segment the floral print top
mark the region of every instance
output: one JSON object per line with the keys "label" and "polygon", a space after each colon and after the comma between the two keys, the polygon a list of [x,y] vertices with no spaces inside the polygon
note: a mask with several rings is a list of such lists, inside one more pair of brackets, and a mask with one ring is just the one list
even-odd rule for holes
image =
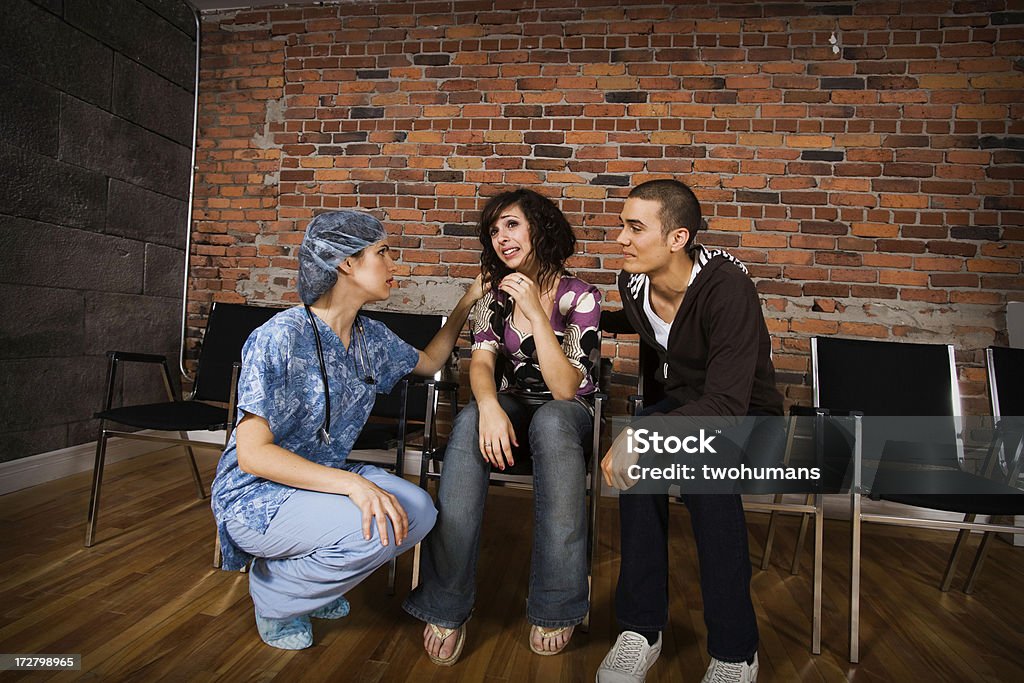
{"label": "floral print top", "polygon": [[[504,372],[497,390],[539,399],[551,399],[552,395],[544,381],[540,369],[533,335],[524,333],[517,329],[512,321],[514,304],[509,295],[501,291],[489,291],[474,305],[472,330],[473,350],[485,349],[505,357]],[[550,320],[554,333],[570,363],[584,373],[576,395],[579,400],[597,391],[593,367],[600,359],[600,291],[595,287],[575,277],[566,275],[562,277],[556,289],[555,301]]]}

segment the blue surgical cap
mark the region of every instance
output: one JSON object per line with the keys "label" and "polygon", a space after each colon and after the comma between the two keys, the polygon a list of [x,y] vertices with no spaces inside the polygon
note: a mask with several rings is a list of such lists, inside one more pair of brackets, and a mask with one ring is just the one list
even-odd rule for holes
{"label": "blue surgical cap", "polygon": [[344,210],[320,214],[309,223],[299,250],[298,292],[303,303],[309,305],[313,303],[331,288],[337,282],[337,267],[346,258],[387,237],[387,233],[380,221],[370,215],[352,210]]}

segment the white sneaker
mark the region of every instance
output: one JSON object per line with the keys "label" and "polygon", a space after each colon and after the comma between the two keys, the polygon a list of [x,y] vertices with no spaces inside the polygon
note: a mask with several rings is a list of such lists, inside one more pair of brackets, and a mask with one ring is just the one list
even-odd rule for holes
{"label": "white sneaker", "polygon": [[652,647],[644,636],[632,631],[624,631],[618,637],[614,645],[606,656],[597,672],[595,679],[597,683],[643,683],[647,672],[659,657],[662,646],[662,637],[660,633],[657,641]]}
{"label": "white sneaker", "polygon": [[736,663],[730,662],[725,662],[712,658],[708,669],[703,678],[702,683],[756,683],[759,665],[756,651],[752,663],[740,662]]}

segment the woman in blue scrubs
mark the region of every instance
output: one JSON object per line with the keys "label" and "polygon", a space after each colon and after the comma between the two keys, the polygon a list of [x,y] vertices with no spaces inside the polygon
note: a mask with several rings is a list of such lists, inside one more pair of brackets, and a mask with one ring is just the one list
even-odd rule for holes
{"label": "woman in blue scrubs", "polygon": [[410,347],[380,322],[358,315],[363,304],[388,299],[396,268],[383,226],[376,218],[356,211],[322,213],[310,222],[299,251],[299,292],[303,305],[280,312],[251,335],[244,346],[238,394],[238,424],[219,463],[211,499],[222,547],[224,570],[239,570],[251,561],[250,586],[258,632],[266,644],[283,649],[302,649],[312,644],[311,617],[333,619],[345,616],[350,609],[344,594],[391,558],[419,542],[432,527],[437,513],[426,491],[375,466],[350,464],[345,461],[370,412],[377,393],[386,393],[408,373],[433,376],[447,360],[472,307],[482,294],[479,277],[455,307],[446,323],[422,352]]}

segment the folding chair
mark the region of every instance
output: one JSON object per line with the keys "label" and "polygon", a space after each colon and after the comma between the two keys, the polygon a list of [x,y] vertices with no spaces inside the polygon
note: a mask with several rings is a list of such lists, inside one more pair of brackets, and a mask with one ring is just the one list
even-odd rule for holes
{"label": "folding chair", "polygon": [[[1012,434],[1012,420],[1024,416],[1024,349],[1004,347],[988,347],[986,351],[986,364],[991,407],[995,425],[1000,427],[1005,435]],[[993,454],[1010,486],[1015,486],[1019,476],[1020,459],[1007,451],[1013,448],[1005,437],[1000,449]],[[985,531],[963,589],[964,594],[973,594],[976,581],[986,557],[994,534],[990,531]],[[950,587],[959,556],[970,533],[969,529],[962,529],[959,533],[949,560],[948,569],[941,585],[942,591],[947,591]],[[1011,506],[1020,514],[1024,513],[1024,506],[1019,504]],[[965,521],[974,522],[977,515],[973,513],[967,515]]]}
{"label": "folding chair", "polygon": [[[973,523],[973,514],[1010,514],[1015,507],[1024,512],[1024,497],[1008,484],[963,470],[964,451],[959,394],[953,345],[919,344],[814,337],[811,341],[814,401],[816,407],[833,407],[857,411],[866,417],[856,419],[851,494],[851,519],[850,662],[859,661],[860,570],[863,521],[944,530],[1006,531],[1024,534],[1024,528],[994,524]],[[893,416],[938,418],[927,423],[932,438],[928,444],[888,439],[883,444],[869,444],[869,455],[878,461],[878,468],[869,482],[865,477],[865,422],[874,417]],[[946,521],[862,512],[862,495],[868,491],[872,498],[925,508],[965,514],[964,521]],[[1010,445],[1015,464],[1020,462],[1022,443],[1017,432],[998,427],[989,446],[987,464],[1004,444]],[[961,495],[940,491],[971,491]],[[949,564],[945,583],[955,566]]]}
{"label": "folding chair", "polygon": [[[349,460],[375,463],[402,477],[404,473],[407,442],[412,435],[409,429],[410,425],[422,429],[426,422],[427,406],[427,388],[424,381],[410,375],[399,381],[389,394],[378,394],[369,419],[355,442]],[[443,315],[374,311],[362,311],[361,314],[383,323],[399,337],[417,349],[424,349],[448,319]],[[392,451],[396,451],[393,460],[381,460],[361,451]],[[434,379],[440,379],[440,371]]]}
{"label": "folding chair", "polygon": [[[94,543],[107,443],[111,436],[185,446],[198,498],[205,499],[206,493],[194,457],[193,448],[223,450],[234,424],[235,388],[242,345],[253,331],[282,309],[225,303],[214,303],[210,312],[200,354],[193,392],[182,400],[177,399],[166,356],[118,351],[108,351],[108,381],[102,410],[94,415],[100,422],[87,522],[85,546],[90,548]],[[112,407],[117,381],[117,371],[120,364],[126,362],[160,365],[168,401],[159,403]],[[188,432],[202,430],[215,431],[226,429],[225,443],[189,439]],[[107,429],[107,422],[148,430],[177,432],[178,437]],[[210,404],[227,404],[227,408]]]}
{"label": "folding chair", "polygon": [[[421,428],[425,427],[428,408],[428,392],[424,381],[410,375],[399,381],[390,393],[377,395],[370,417],[353,446],[349,461],[366,462],[383,467],[400,477],[404,475],[407,443],[410,437],[410,426]],[[361,314],[384,323],[392,332],[417,349],[424,349],[448,318],[443,315],[374,311],[361,311]],[[397,558],[391,558],[388,571],[388,592],[393,595],[395,591],[397,563]],[[393,450],[393,459],[376,457],[383,451]],[[434,379],[439,379],[440,371]]]}

